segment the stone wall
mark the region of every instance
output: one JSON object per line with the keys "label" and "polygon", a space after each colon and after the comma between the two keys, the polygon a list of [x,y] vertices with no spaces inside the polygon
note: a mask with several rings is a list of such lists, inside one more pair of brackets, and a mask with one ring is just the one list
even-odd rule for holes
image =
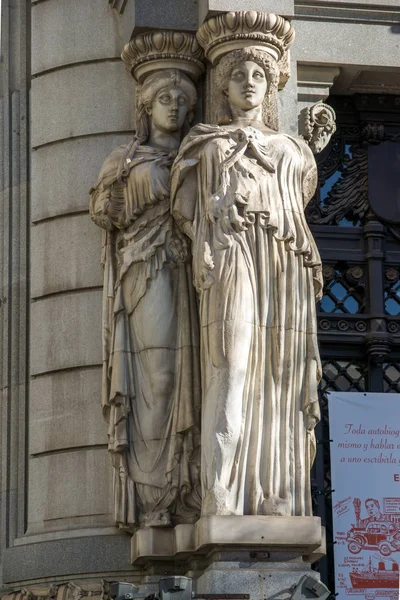
{"label": "stone wall", "polygon": [[[30,211],[31,229],[23,219],[27,211],[19,181],[13,181],[11,224],[3,220],[17,257],[11,256],[13,285],[5,280],[3,289],[12,288],[12,313],[19,322],[20,346],[13,339],[19,334],[12,332],[4,353],[17,352],[11,367],[13,379],[20,375],[22,387],[26,381],[23,370],[29,362],[29,410],[25,416],[16,401],[25,409],[24,387],[18,394],[14,383],[3,403],[10,435],[20,436],[15,452],[7,452],[8,445],[15,443],[2,436],[3,484],[7,495],[4,504],[10,506],[3,531],[15,525],[12,516],[17,497],[21,505],[14,535],[3,542],[3,579],[5,584],[58,575],[129,570],[129,538],[114,527],[111,497],[112,489],[111,470],[106,445],[106,428],[99,403],[101,376],[101,299],[102,277],[100,262],[101,231],[92,224],[88,215],[88,190],[96,180],[100,165],[111,149],[129,139],[133,128],[134,94],[132,81],[119,58],[123,44],[131,32],[132,8],[121,15],[102,0],[70,1],[47,0],[31,2],[31,36],[25,32],[25,39],[30,42],[31,65],[21,56],[20,61],[31,69],[30,154],[31,160]],[[26,273],[22,259],[23,236],[28,236],[30,259],[30,302],[27,314],[23,305]],[[29,419],[29,445],[24,439],[24,418]],[[17,110],[18,92],[13,93],[12,119]],[[21,11],[25,3],[14,1],[9,9]],[[24,342],[29,339],[30,353],[24,357]],[[30,476],[16,489],[26,470]],[[4,329],[12,328],[5,313]],[[27,157],[27,141],[16,138],[25,144],[22,150]],[[17,137],[16,125],[13,120],[10,126]],[[14,155],[15,169],[15,180],[19,164]],[[23,330],[27,318],[31,327]],[[1,249],[7,254],[7,243]]]}
{"label": "stone wall", "polygon": [[32,23],[31,154],[32,160],[31,197],[31,281],[30,426],[29,492],[27,536],[68,529],[112,526],[110,469],[105,445],[106,434],[99,410],[101,349],[100,322],[102,277],[99,256],[101,236],[88,217],[88,189],[96,179],[99,165],[113,147],[124,142],[132,129],[134,104],[130,79],[119,59],[124,34],[122,18],[100,0],[63,2],[49,0],[32,4]]}
{"label": "stone wall", "polygon": [[6,549],[14,544],[15,539],[25,532],[25,517],[27,472],[26,467],[27,403],[28,361],[28,276],[29,217],[28,194],[28,124],[29,114],[28,103],[29,59],[29,14],[23,1],[12,0],[2,2],[1,25],[0,102],[0,587],[2,578],[2,567]]}

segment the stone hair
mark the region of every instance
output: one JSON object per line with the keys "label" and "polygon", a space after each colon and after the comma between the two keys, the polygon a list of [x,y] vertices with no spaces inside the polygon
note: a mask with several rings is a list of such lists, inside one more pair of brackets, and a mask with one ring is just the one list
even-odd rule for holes
{"label": "stone hair", "polygon": [[265,124],[272,129],[278,130],[278,104],[277,100],[278,88],[280,74],[277,62],[266,52],[253,47],[235,50],[224,56],[219,63],[214,72],[215,102],[217,109],[216,119],[219,124],[228,124],[232,119],[231,112],[226,94],[229,84],[229,80],[233,69],[239,64],[245,61],[252,61],[259,65],[264,71],[268,84],[267,92],[262,105],[263,120]]}

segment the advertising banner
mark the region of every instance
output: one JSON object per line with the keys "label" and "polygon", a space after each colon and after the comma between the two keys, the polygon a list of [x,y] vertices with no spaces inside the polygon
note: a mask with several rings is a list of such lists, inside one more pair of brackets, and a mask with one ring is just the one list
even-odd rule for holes
{"label": "advertising banner", "polygon": [[336,592],[339,600],[360,598],[368,600],[379,598],[399,599],[400,531],[400,396],[396,394],[352,393],[331,392],[328,398],[329,411],[332,490],[332,503]]}

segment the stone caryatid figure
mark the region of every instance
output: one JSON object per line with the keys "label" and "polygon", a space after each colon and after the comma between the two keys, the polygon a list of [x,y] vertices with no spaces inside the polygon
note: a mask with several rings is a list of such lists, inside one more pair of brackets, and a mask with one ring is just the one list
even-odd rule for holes
{"label": "stone caryatid figure", "polygon": [[90,215],[95,223],[105,229],[104,260],[103,342],[104,358],[102,404],[108,427],[109,449],[113,459],[115,518],[120,526],[133,531],[138,525],[153,526],[196,521],[200,505],[200,453],[199,449],[200,389],[197,315],[188,242],[172,218],[170,208],[170,170],[183,134],[188,131],[196,102],[195,81],[203,69],[201,49],[193,35],[175,32],[142,33],[125,46],[122,58],[138,83],[137,96],[136,132],[130,144],[115,149],[105,161],[96,184],[91,191]]}
{"label": "stone caryatid figure", "polygon": [[320,257],[304,216],[304,208],[314,193],[317,173],[314,157],[304,140],[279,133],[277,121],[277,96],[281,65],[295,34],[287,21],[276,15],[252,12],[237,12],[215,16],[200,27],[197,37],[212,65],[213,113],[219,115],[218,124],[195,126],[183,141],[172,171],[171,195],[173,215],[180,227],[192,240],[194,281],[200,297],[202,392],[202,515],[311,515],[310,471],[315,451],[314,428],[319,419],[317,388],[321,372],[317,341],[316,303],[322,289]]}

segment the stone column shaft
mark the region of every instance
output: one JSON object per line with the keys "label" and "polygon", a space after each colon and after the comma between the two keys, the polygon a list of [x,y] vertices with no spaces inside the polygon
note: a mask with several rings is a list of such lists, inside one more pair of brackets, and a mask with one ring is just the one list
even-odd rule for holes
{"label": "stone column shaft", "polygon": [[15,538],[24,533],[26,514],[26,441],[27,393],[28,295],[28,186],[28,100],[29,78],[29,10],[27,3],[20,0],[3,0],[1,10],[1,50],[2,62],[0,66],[0,110],[2,127],[0,135],[0,390],[0,590],[2,586],[2,574],[6,551],[13,545]]}

